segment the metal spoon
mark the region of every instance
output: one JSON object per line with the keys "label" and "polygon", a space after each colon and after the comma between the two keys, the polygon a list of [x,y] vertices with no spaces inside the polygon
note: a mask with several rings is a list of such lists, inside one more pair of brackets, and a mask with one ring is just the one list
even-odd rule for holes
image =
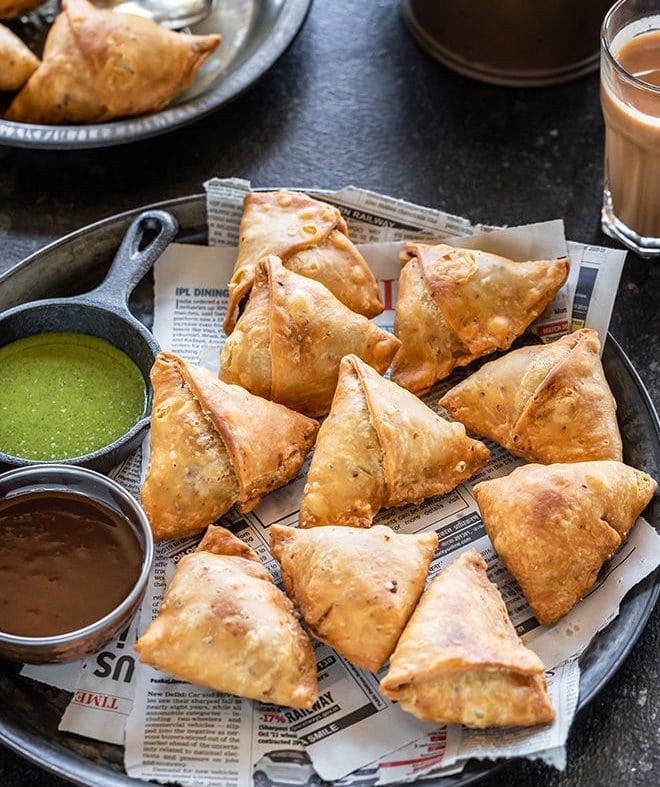
{"label": "metal spoon", "polygon": [[178,30],[199,23],[211,14],[215,6],[216,0],[91,0],[98,7],[138,15],[151,19],[167,29]]}

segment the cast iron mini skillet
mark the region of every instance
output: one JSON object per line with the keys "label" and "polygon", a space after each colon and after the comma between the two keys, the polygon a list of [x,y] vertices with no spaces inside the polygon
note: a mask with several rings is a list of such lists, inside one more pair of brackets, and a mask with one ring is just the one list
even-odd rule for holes
{"label": "cast iron mini skillet", "polygon": [[[80,296],[40,300],[17,306],[0,314],[0,347],[23,337],[49,332],[70,332],[86,334],[104,339],[127,354],[140,370],[146,383],[147,399],[144,415],[128,432],[112,443],[89,454],[60,461],[58,463],[80,465],[106,473],[137,448],[149,423],[152,399],[149,373],[160,347],[153,336],[128,310],[128,299],[132,291],[174,238],[178,229],[178,222],[170,213],[159,210],[150,210],[139,215],[130,226],[122,241],[108,274],[101,284],[93,290]],[[3,453],[0,449],[0,470],[34,464],[38,462]]]}

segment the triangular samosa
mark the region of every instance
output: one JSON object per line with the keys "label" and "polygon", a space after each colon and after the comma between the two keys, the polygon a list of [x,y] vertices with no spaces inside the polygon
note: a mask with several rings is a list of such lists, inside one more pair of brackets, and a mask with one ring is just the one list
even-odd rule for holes
{"label": "triangular samosa", "polygon": [[524,465],[505,477],[483,482],[475,486],[474,491],[486,530],[499,556],[519,583],[527,600],[540,623],[550,625],[566,614],[591,589],[603,564],[618,548],[653,495],[657,483],[645,473],[616,461],[596,461],[567,464]]}
{"label": "triangular samosa", "polygon": [[28,47],[8,28],[0,24],[0,91],[12,91],[20,88],[37,68],[40,61]]}
{"label": "triangular samosa", "polygon": [[223,383],[206,370],[191,364],[170,353],[159,353],[152,369],[151,379],[154,392],[151,423],[150,456],[141,498],[156,540],[181,537],[195,533],[213,522],[235,504],[243,512],[252,510],[264,495],[295,477],[314,441],[318,427],[317,422],[281,406],[251,394],[240,387]]}
{"label": "triangular samosa", "polygon": [[435,413],[414,395],[385,378],[351,354],[341,361],[339,379],[330,414],[321,427],[303,495],[300,513],[301,527],[330,524],[368,527],[380,509],[420,502],[426,497],[447,493],[474,474],[489,460],[489,450],[482,443],[468,437],[462,424],[451,423]]}
{"label": "triangular samosa", "polygon": [[222,351],[220,378],[226,382],[239,384],[256,394],[272,400],[310,416],[318,416],[328,412],[337,382],[340,361],[345,354],[353,353],[382,373],[387,369],[400,343],[395,337],[366,318],[351,311],[333,296],[325,285],[287,270],[278,258],[271,255],[259,261],[255,269],[255,277],[249,300],[234,330],[225,343]]}
{"label": "triangular samosa", "polygon": [[[0,19],[10,19],[33,9],[42,4],[45,0],[0,0]],[[0,60],[4,64],[4,62]]]}
{"label": "triangular samosa", "polygon": [[322,283],[345,305],[354,312],[370,317],[380,314],[383,309],[377,282],[366,262],[349,238],[346,224],[337,208],[300,192],[282,190],[275,192],[254,192],[246,196],[240,225],[238,254],[229,288],[229,303],[224,327],[227,334],[231,333],[238,318],[241,306],[253,286],[255,266],[260,259],[270,254],[278,256],[287,269]]}
{"label": "triangular samosa", "polygon": [[271,551],[281,565],[285,589],[300,611],[309,629],[314,636],[331,646],[356,666],[376,672],[392,652],[423,590],[429,565],[438,543],[437,533],[399,534],[385,526],[376,526],[367,531],[331,526],[309,530],[273,525],[271,529]]}
{"label": "triangular samosa", "polygon": [[42,63],[10,105],[6,115],[8,120],[46,124],[103,122],[114,118],[133,116],[160,110],[191,85],[197,70],[222,40],[218,35],[189,35],[167,30],[146,17],[97,8],[86,0],[62,0],[62,10],[49,30],[44,49]]}
{"label": "triangular samosa", "polygon": [[548,696],[543,664],[535,653],[526,648],[515,632],[499,590],[487,578],[485,561],[473,547],[455,559],[430,583],[406,627],[390,660],[389,671],[380,684],[381,691],[390,699],[399,702],[401,708],[423,720],[446,724],[460,724],[477,728],[544,724],[553,720],[554,712]]}
{"label": "triangular samosa", "polygon": [[582,329],[548,344],[524,347],[483,365],[479,370],[450,390],[439,402],[452,416],[477,435],[494,440],[512,453],[532,462],[549,463],[607,459],[622,460],[622,444],[616,417],[616,403],[608,386],[599,356],[600,344],[597,333],[590,329]]}
{"label": "triangular samosa", "polygon": [[551,302],[568,275],[569,263],[567,259],[515,262],[487,252],[452,247],[444,244],[407,243],[401,254],[402,267],[394,330],[402,345],[393,362],[391,379],[420,396],[429,390],[435,382],[448,376],[455,367],[467,365],[477,358],[496,351],[508,349],[512,343]]}
{"label": "triangular samosa", "polygon": [[141,661],[180,679],[224,692],[265,702],[299,708],[310,708],[317,699],[317,671],[312,645],[301,627],[291,601],[276,587],[270,574],[249,547],[223,528],[211,527],[195,552],[184,556],[179,562],[158,614],[135,645]]}

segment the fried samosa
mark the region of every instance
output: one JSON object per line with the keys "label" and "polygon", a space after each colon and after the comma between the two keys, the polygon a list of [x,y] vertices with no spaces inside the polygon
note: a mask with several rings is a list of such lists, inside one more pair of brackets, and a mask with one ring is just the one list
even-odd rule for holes
{"label": "fried samosa", "polygon": [[495,351],[507,349],[546,308],[567,278],[570,263],[566,258],[518,263],[487,252],[452,247],[444,244],[407,243],[401,254],[402,269],[395,318],[394,333],[403,342],[393,362],[392,380],[421,396],[436,382],[448,376],[455,367],[466,366],[477,358]]}
{"label": "fried samosa", "polygon": [[283,485],[296,476],[316,437],[318,423],[286,408],[251,394],[238,386],[224,384],[207,371],[169,353],[159,353],[152,369],[151,378],[154,393],[151,424],[150,456],[141,498],[156,540],[181,537],[199,532],[236,504],[241,512],[251,511],[267,493]]}
{"label": "fried samosa", "polygon": [[40,61],[32,52],[11,30],[0,24],[0,91],[9,91],[18,90],[38,67]]}
{"label": "fried samosa", "polygon": [[293,606],[285,594],[276,587],[270,574],[249,547],[223,528],[211,526],[195,553],[186,555],[181,559],[163,600],[159,613],[135,645],[141,661],[176,678],[231,694],[295,708],[310,708],[317,699],[317,670],[311,643],[299,623]]}
{"label": "fried samosa", "polygon": [[62,10],[51,27],[46,40],[42,63],[10,105],[6,115],[9,120],[43,124],[104,122],[114,118],[133,116],[160,110],[191,85],[197,70],[222,40],[218,35],[193,36],[166,30],[151,20],[135,15],[99,9],[85,0],[62,0]]}
{"label": "fried samosa", "polygon": [[513,628],[499,590],[487,578],[485,561],[472,547],[450,563],[429,585],[406,627],[390,660],[389,671],[380,684],[381,691],[391,700],[398,701],[403,709],[423,720],[446,724],[461,724],[475,728],[537,725],[553,721],[554,713],[548,694],[543,665],[537,655],[525,647]]}
{"label": "fried samosa", "polygon": [[342,359],[338,382],[330,413],[320,430],[305,487],[300,512],[300,527],[333,524],[368,528],[379,509],[421,502],[424,498],[449,492],[485,465],[489,458],[489,450],[480,442],[467,437],[463,425],[449,422],[436,414],[415,396],[394,383],[385,379],[353,354]]}
{"label": "fried samosa", "polygon": [[325,286],[311,279],[287,270],[278,258],[271,255],[259,261],[255,269],[255,277],[249,300],[234,330],[225,343],[222,351],[220,377],[226,382],[241,385],[255,394],[278,402],[307,415],[318,416],[328,412],[336,386],[340,362],[343,356],[352,352],[382,373],[387,369],[399,345],[396,338],[364,317],[352,312],[333,296]]}
{"label": "fried samosa", "polygon": [[[0,0],[0,19],[11,19],[19,15],[36,8],[45,2],[45,0]],[[0,64],[4,64],[2,60],[0,60]]]}
{"label": "fried samosa", "polygon": [[314,636],[331,646],[356,666],[375,672],[382,666],[392,652],[423,590],[429,565],[438,543],[437,533],[399,534],[385,526],[377,526],[367,531],[331,526],[309,530],[273,525],[271,529],[271,552],[281,564],[283,581],[288,594],[300,610],[305,622]]}
{"label": "fried samosa", "polygon": [[545,464],[607,459],[622,460],[622,444],[616,417],[616,403],[608,386],[599,356],[600,344],[597,333],[590,329],[582,329],[548,344],[524,347],[486,364],[443,396],[439,403],[476,435],[494,440],[512,453],[529,461]]}
{"label": "fried samosa", "polygon": [[349,238],[346,224],[337,208],[300,192],[282,190],[275,192],[258,192],[247,195],[244,201],[244,210],[240,225],[238,254],[229,288],[229,304],[224,327],[227,334],[231,333],[237,321],[241,307],[254,283],[255,267],[260,259],[270,254],[278,256],[287,269],[322,283],[346,306],[354,312],[370,317],[380,314],[383,310],[377,281],[364,259]]}
{"label": "fried samosa", "polygon": [[506,476],[477,484],[474,490],[486,530],[499,556],[519,583],[530,606],[541,624],[551,625],[570,611],[591,589],[603,564],[618,548],[653,495],[657,483],[648,475],[617,461],[595,461],[568,464],[524,465]]}

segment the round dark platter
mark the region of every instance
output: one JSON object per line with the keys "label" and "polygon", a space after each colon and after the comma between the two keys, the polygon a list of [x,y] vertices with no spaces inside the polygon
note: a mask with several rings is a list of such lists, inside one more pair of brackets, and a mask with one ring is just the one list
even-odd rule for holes
{"label": "round dark platter", "polygon": [[[85,125],[41,125],[2,120],[0,111],[0,144],[27,148],[50,149],[77,149],[107,147],[156,136],[189,124],[221,107],[241,95],[268,71],[288,48],[301,28],[311,5],[311,0],[241,0],[233,3],[217,2],[211,15],[191,28],[192,33],[201,34],[218,33],[223,36],[222,44],[199,71],[192,86],[167,107],[158,112],[138,117]],[[57,6],[48,1],[34,13],[11,22],[11,28],[40,56],[48,29],[57,12]],[[0,110],[4,99],[0,98]]]}
{"label": "round dark platter", "polygon": [[[77,784],[99,787],[125,787],[137,783],[123,772],[123,748],[57,731],[57,725],[70,697],[69,693],[19,677],[20,666],[0,660],[0,742],[40,766]],[[0,311],[17,304],[38,298],[77,294],[86,291],[101,281],[130,222],[144,209],[158,208],[168,210],[176,216],[181,228],[177,241],[204,244],[207,240],[205,195],[193,195],[147,206],[114,216],[79,230],[51,244],[23,261],[0,277]],[[632,365],[613,337],[608,335],[603,354],[603,362],[607,378],[618,405],[618,417],[624,443],[624,462],[660,478],[660,422],[648,394]],[[606,684],[623,662],[641,633],[660,593],[657,571],[633,589],[623,600],[618,617],[596,636],[580,659],[581,673],[578,709],[584,707]],[[471,761],[460,775],[423,780],[425,785],[460,787],[478,782],[502,764]],[[131,311],[149,327],[152,320],[153,290],[150,274],[136,289],[130,301]],[[644,514],[656,529],[660,528],[657,503],[654,499]]]}

